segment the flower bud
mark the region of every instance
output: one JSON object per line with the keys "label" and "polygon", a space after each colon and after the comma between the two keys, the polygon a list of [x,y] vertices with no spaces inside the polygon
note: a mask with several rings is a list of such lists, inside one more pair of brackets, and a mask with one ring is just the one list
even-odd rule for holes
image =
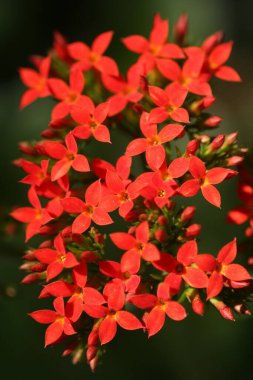
{"label": "flower bud", "polygon": [[251,312],[246,305],[242,304],[238,304],[234,306],[235,311],[239,313],[240,314],[247,315],[251,315]]}
{"label": "flower bud", "polygon": [[196,207],[192,206],[189,206],[185,208],[181,214],[180,219],[183,222],[187,221],[193,218],[195,214],[196,210]]}
{"label": "flower bud", "polygon": [[219,149],[223,145],[225,140],[225,135],[223,134],[219,134],[221,135],[216,136],[213,141],[212,141],[210,145],[211,149],[211,151],[215,151]]}
{"label": "flower bud", "polygon": [[189,109],[190,112],[194,114],[199,115],[203,110],[208,108],[212,106],[212,105],[215,101],[215,98],[212,96],[207,96],[202,99],[198,101],[193,102],[190,106]]}
{"label": "flower bud", "polygon": [[244,159],[244,157],[240,156],[233,156],[229,158],[226,161],[226,165],[229,166],[235,166],[241,163]]}
{"label": "flower bud", "polygon": [[191,140],[187,145],[186,150],[187,154],[195,154],[199,146],[199,141],[197,140]]}
{"label": "flower bud", "polygon": [[182,45],[183,42],[187,34],[188,30],[188,16],[186,13],[182,13],[177,21],[174,26],[173,32],[175,40],[177,44]]}
{"label": "flower bud", "polygon": [[213,128],[218,126],[222,120],[222,118],[218,116],[210,116],[210,117],[206,119],[203,123],[203,125],[204,127]]}
{"label": "flower bud", "polygon": [[190,226],[186,228],[185,235],[186,238],[190,238],[190,239],[195,237],[198,236],[201,231],[202,228],[201,225],[197,224],[194,224],[190,225]]}
{"label": "flower bud", "polygon": [[205,315],[204,314],[205,307],[204,303],[201,299],[199,295],[200,294],[196,294],[193,299],[192,302],[192,308],[195,313],[201,316]]}

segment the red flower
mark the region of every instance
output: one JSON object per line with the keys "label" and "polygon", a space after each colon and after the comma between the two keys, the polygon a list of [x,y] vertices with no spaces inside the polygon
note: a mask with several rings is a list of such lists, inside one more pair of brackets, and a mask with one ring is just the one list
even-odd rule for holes
{"label": "red flower", "polygon": [[128,102],[136,103],[142,99],[143,94],[139,92],[140,88],[142,71],[142,66],[137,63],[131,66],[128,71],[125,79],[121,76],[116,77],[116,76],[103,75],[102,80],[105,87],[111,92],[116,94],[109,98],[110,104],[109,116],[113,116],[124,110]]}
{"label": "red flower", "polygon": [[219,191],[213,186],[220,183],[227,178],[232,176],[236,174],[236,172],[232,170],[220,167],[216,167],[206,171],[205,163],[197,157],[191,155],[190,161],[189,170],[193,178],[183,183],[183,185],[179,188],[178,192],[182,195],[186,197],[190,197],[196,195],[200,189],[205,199],[216,207],[220,207],[221,199]]}
{"label": "red flower", "polygon": [[51,61],[50,57],[45,57],[47,58],[42,59],[38,66],[39,73],[29,68],[20,68],[19,72],[21,79],[25,85],[29,88],[22,96],[20,103],[20,107],[21,109],[25,107],[37,99],[37,98],[49,96],[50,94],[47,83],[47,80],[49,73]]}
{"label": "red flower", "polygon": [[84,71],[86,71],[93,67],[102,73],[117,76],[118,74],[118,68],[116,62],[111,58],[103,55],[111,41],[113,35],[113,31],[109,31],[103,33],[96,37],[92,44],[91,49],[85,44],[81,42],[76,42],[68,45],[68,50],[71,57],[79,62],[73,65],[73,67],[77,67]]}
{"label": "red flower", "polygon": [[28,314],[36,321],[43,324],[50,324],[46,331],[45,338],[45,347],[52,344],[57,342],[63,335],[70,335],[77,334],[73,327],[71,323],[69,318],[68,311],[64,306],[64,302],[62,297],[59,297],[54,300],[54,305],[55,311],[51,310],[39,310]]}
{"label": "red flower", "polygon": [[71,167],[75,170],[79,172],[86,172],[90,170],[89,164],[87,159],[84,155],[78,154],[78,148],[75,139],[70,132],[65,138],[66,147],[62,144],[58,142],[52,141],[48,141],[44,142],[43,146],[47,154],[54,159],[58,160],[53,166],[51,172],[51,177],[52,181],[58,180],[68,173]]}
{"label": "red flower", "polygon": [[99,326],[99,338],[102,345],[107,343],[111,341],[115,336],[117,331],[117,325],[127,330],[133,330],[140,329],[143,327],[141,322],[131,313],[122,309],[124,306],[125,300],[124,289],[122,284],[118,282],[114,283],[108,283],[104,290],[104,295],[106,296],[107,300],[108,307],[102,306],[101,304],[95,305],[84,306],[84,309],[88,315],[97,318],[103,318]]}
{"label": "red flower", "polygon": [[142,294],[133,296],[129,299],[134,305],[142,309],[152,309],[144,318],[145,324],[148,331],[148,337],[152,336],[159,332],[163,326],[165,322],[165,315],[172,319],[176,321],[180,321],[186,318],[187,314],[183,306],[179,303],[177,301],[171,300],[170,287],[168,283],[159,283],[157,291],[157,296],[150,294]]}
{"label": "red flower", "polygon": [[149,86],[149,94],[153,102],[159,107],[154,109],[150,112],[150,116],[159,118],[159,122],[164,122],[168,117],[177,122],[189,123],[189,117],[188,112],[184,108],[180,108],[183,104],[187,95],[187,89],[182,87],[177,83],[172,83],[166,87],[165,90],[155,86]]}
{"label": "red flower", "polygon": [[207,299],[213,298],[218,295],[221,291],[223,287],[224,279],[228,279],[233,282],[237,282],[246,281],[251,279],[251,277],[247,270],[242,266],[238,264],[230,264],[234,261],[237,252],[236,239],[230,242],[220,249],[216,260],[211,254],[202,254],[197,256],[196,262],[198,266],[207,272],[212,272],[208,282],[207,293]]}
{"label": "red flower", "polygon": [[28,207],[18,208],[12,212],[11,211],[11,216],[20,222],[27,223],[26,232],[26,241],[27,241],[36,234],[39,233],[41,226],[47,223],[52,219],[45,208],[42,208],[41,204],[34,187],[31,187],[28,192],[28,199],[33,207]]}
{"label": "red flower", "polygon": [[65,211],[72,214],[80,214],[75,219],[72,225],[72,233],[77,234],[81,234],[89,228],[92,221],[99,225],[105,225],[110,224],[113,222],[111,218],[108,213],[109,210],[104,207],[102,201],[103,200],[102,187],[100,180],[93,182],[86,190],[85,195],[85,202],[78,198],[72,197],[66,198],[62,200],[62,205]]}
{"label": "red flower", "polygon": [[71,69],[69,81],[70,81],[70,85],[67,85],[63,80],[55,78],[50,78],[48,81],[48,85],[53,95],[60,101],[54,108],[52,112],[52,119],[54,120],[63,118],[69,114],[73,114],[74,111],[84,108],[92,106],[92,102],[88,96],[82,95],[82,92],[84,88],[84,78],[83,74],[80,69]]}
{"label": "red flower", "polygon": [[140,138],[132,140],[128,145],[126,150],[126,154],[130,156],[134,156],[146,152],[146,158],[147,162],[151,169],[158,170],[162,164],[165,159],[165,150],[162,144],[173,140],[181,135],[184,129],[184,127],[178,124],[169,124],[162,128],[160,132],[157,131],[157,124],[152,124],[149,120],[149,114],[144,112],[141,117],[140,123],[140,127],[143,134],[146,138]]}
{"label": "red flower", "polygon": [[179,291],[181,287],[182,279],[190,286],[194,288],[206,288],[208,284],[208,278],[202,269],[192,265],[197,263],[196,262],[198,255],[198,249],[197,244],[195,240],[191,240],[183,244],[178,250],[176,258],[169,254],[161,253],[160,260],[153,262],[153,266],[160,270],[165,271],[170,273],[165,280],[172,288],[171,281],[173,276],[173,281],[176,289],[175,294]]}
{"label": "red flower", "polygon": [[123,272],[137,273],[140,267],[141,262],[141,258],[146,261],[151,261],[159,260],[160,256],[160,252],[154,244],[149,243],[149,239],[150,235],[148,222],[144,221],[136,227],[135,237],[127,233],[115,233],[109,234],[114,244],[119,248],[123,250],[128,250],[123,255],[121,259],[121,267]]}
{"label": "red flower", "polygon": [[118,164],[115,171],[108,170],[105,179],[107,188],[111,194],[106,195],[104,199],[104,204],[107,204],[110,209],[113,210],[119,208],[119,215],[123,217],[123,218],[130,212],[134,205],[134,201],[140,194],[140,189],[143,187],[138,180],[133,182],[131,180],[127,180],[129,173],[127,167],[131,168],[131,157],[123,156],[118,160]]}
{"label": "red flower", "polygon": [[110,134],[108,128],[102,124],[106,118],[108,114],[110,105],[109,102],[102,103],[95,107],[91,99],[90,101],[90,107],[83,108],[78,111],[73,112],[73,118],[78,124],[82,124],[74,128],[73,133],[74,136],[80,139],[88,139],[92,134],[96,140],[103,142],[110,142]]}
{"label": "red flower", "polygon": [[158,68],[162,75],[166,78],[174,82],[179,83],[182,87],[187,89],[190,92],[199,95],[207,96],[211,96],[212,92],[210,87],[206,80],[207,78],[203,75],[201,77],[201,71],[204,63],[205,55],[203,52],[199,52],[199,53],[192,56],[187,59],[181,68],[177,63],[171,60],[158,60]]}
{"label": "red flower", "polygon": [[48,281],[57,276],[62,272],[64,268],[72,268],[80,263],[76,258],[74,254],[70,252],[66,252],[62,236],[59,233],[54,240],[54,246],[55,250],[50,248],[40,248],[34,251],[34,255],[41,263],[48,264],[47,269],[47,281]]}
{"label": "red flower", "polygon": [[136,271],[135,270],[131,272],[125,271],[122,270],[122,264],[111,260],[106,260],[104,261],[100,261],[99,266],[100,271],[106,276],[109,277],[119,279],[121,280],[124,287],[124,290],[128,293],[134,293],[136,290],[141,280],[140,276],[136,275]]}
{"label": "red flower", "polygon": [[154,19],[153,27],[148,40],[142,36],[138,35],[133,35],[122,39],[125,46],[130,50],[138,54],[142,54],[141,58],[140,63],[145,64],[148,72],[152,70],[156,63],[158,58],[162,58],[166,62],[170,58],[185,58],[181,48],[175,44],[167,43],[168,36],[169,30],[169,25],[168,20],[163,20],[158,13]]}

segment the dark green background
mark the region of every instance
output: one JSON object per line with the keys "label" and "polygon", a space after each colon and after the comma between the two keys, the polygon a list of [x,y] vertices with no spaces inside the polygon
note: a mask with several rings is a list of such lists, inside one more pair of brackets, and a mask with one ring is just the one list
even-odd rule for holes
{"label": "dark green background", "polygon": [[[123,68],[134,56],[126,52],[119,42],[119,38],[134,33],[147,34],[150,29],[153,14],[158,11],[173,22],[183,10],[190,14],[190,33],[193,41],[199,42],[208,35],[220,29],[225,31],[227,39],[235,39],[235,48],[231,61],[241,74],[243,81],[241,85],[215,81],[214,91],[218,99],[213,111],[225,118],[220,131],[226,133],[236,130],[240,132],[240,143],[250,147],[253,139],[252,129],[253,103],[253,26],[252,17],[253,1],[223,0],[140,0],[69,1],[67,6],[62,1],[25,0],[1,0],[0,5],[0,81],[0,124],[1,128],[0,149],[1,154],[0,169],[0,204],[6,207],[25,202],[25,189],[17,183],[21,174],[10,162],[18,156],[17,141],[40,137],[38,133],[46,127],[50,116],[51,101],[40,100],[20,113],[18,109],[19,98],[24,89],[18,78],[17,71],[18,67],[27,65],[29,54],[45,54],[52,41],[52,32],[58,28],[70,41],[83,40],[90,42],[98,33],[111,29],[117,33],[109,52],[117,58]],[[2,241],[0,256],[0,283],[17,285],[17,295],[14,299],[0,296],[0,344],[1,378],[9,380],[96,379],[109,379],[118,380],[148,378],[181,380],[218,379],[253,379],[252,354],[253,325],[251,318],[242,318],[236,323],[225,321],[213,310],[208,311],[205,317],[189,316],[184,322],[176,323],[169,321],[162,333],[149,340],[141,333],[119,333],[115,341],[108,346],[108,352],[95,375],[81,365],[73,366],[69,359],[62,359],[58,348],[43,349],[44,328],[31,320],[26,313],[42,306],[42,302],[35,300],[38,293],[38,286],[18,285],[23,275],[18,269],[24,247],[22,239],[13,237]],[[235,189],[236,179],[221,187],[223,202],[222,211],[217,210],[199,197],[197,220],[204,222],[200,246],[202,250],[215,252],[236,235],[242,237],[242,228],[226,225],[224,221],[228,209],[237,202]]]}

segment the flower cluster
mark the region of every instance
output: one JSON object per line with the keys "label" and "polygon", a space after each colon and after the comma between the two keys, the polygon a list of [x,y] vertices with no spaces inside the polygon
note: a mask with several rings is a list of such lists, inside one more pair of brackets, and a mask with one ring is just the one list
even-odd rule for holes
{"label": "flower cluster", "polygon": [[[186,44],[187,16],[181,16],[174,28],[174,42],[168,42],[169,23],[156,14],[149,38],[133,35],[122,39],[126,48],[138,55],[137,60],[127,71],[125,77],[120,73],[116,61],[105,54],[113,36],[111,31],[100,34],[90,47],[82,42],[68,43],[59,33],[55,34],[54,46],[46,57],[32,57],[34,69],[20,68],[20,77],[28,88],[22,97],[20,107],[24,108],[38,98],[51,97],[54,101],[49,126],[42,133],[42,140],[30,143],[22,142],[19,147],[24,156],[14,163],[26,173],[21,182],[29,186],[28,193],[29,206],[14,209],[11,216],[26,225],[26,242],[38,234],[39,246],[26,252],[22,269],[29,271],[22,283],[38,282],[43,285],[39,298],[53,298],[53,309],[44,309],[32,312],[30,316],[38,322],[49,325],[46,330],[45,347],[66,340],[67,344],[64,355],[71,354],[75,363],[85,356],[91,368],[95,368],[102,352],[101,347],[114,339],[118,326],[124,329],[146,331],[150,337],[162,329],[166,316],[178,322],[187,317],[185,303],[189,302],[194,312],[203,316],[207,302],[213,305],[223,317],[233,321],[234,315],[224,295],[228,289],[243,289],[250,284],[251,276],[243,266],[233,263],[237,252],[236,239],[222,246],[217,256],[198,252],[197,238],[202,227],[193,221],[195,206],[180,206],[183,201],[200,193],[208,203],[220,208],[221,198],[217,185],[237,174],[231,167],[242,161],[242,152],[236,142],[237,134],[210,136],[204,133],[219,126],[222,118],[207,111],[215,100],[210,83],[213,77],[229,81],[241,81],[237,72],[226,64],[232,50],[232,42],[222,42],[222,33],[216,33],[209,37],[199,47]],[[99,145],[116,148],[120,134],[129,136],[124,149],[114,163],[93,155]],[[122,232],[122,222],[126,225]]]}

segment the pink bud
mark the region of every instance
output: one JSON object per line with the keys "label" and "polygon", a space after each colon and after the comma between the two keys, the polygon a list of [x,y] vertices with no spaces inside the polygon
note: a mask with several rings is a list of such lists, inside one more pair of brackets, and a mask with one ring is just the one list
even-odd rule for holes
{"label": "pink bud", "polygon": [[181,217],[180,218],[182,222],[188,221],[189,220],[193,218],[195,214],[196,210],[197,209],[193,206],[189,206],[185,208],[181,214]]}
{"label": "pink bud", "polygon": [[36,149],[27,142],[20,142],[19,145],[19,150],[23,153],[30,156],[35,156],[37,154]]}
{"label": "pink bud", "polygon": [[223,144],[225,140],[225,135],[223,134],[219,134],[221,135],[216,136],[212,142],[211,145],[211,150],[214,151],[218,150]]}
{"label": "pink bud", "polygon": [[208,118],[203,122],[203,124],[204,126],[209,128],[213,128],[218,126],[222,120],[222,118],[218,116],[212,116]]}
{"label": "pink bud", "polygon": [[157,240],[162,242],[163,241],[167,238],[168,238],[168,234],[167,233],[164,229],[160,228],[156,230],[154,236],[155,234],[155,237]]}
{"label": "pink bud", "polygon": [[185,236],[187,238],[193,238],[197,236],[198,236],[201,231],[202,228],[201,225],[197,224],[194,224],[190,225],[187,229],[186,227]]}
{"label": "pink bud", "polygon": [[195,294],[197,295],[193,298],[192,303],[192,308],[195,313],[202,316],[204,313],[205,306],[199,295],[200,294]]}
{"label": "pink bud", "polygon": [[183,42],[187,34],[188,30],[188,16],[186,13],[182,13],[177,21],[174,26],[173,34],[177,44],[181,45]]}
{"label": "pink bud", "polygon": [[197,150],[199,146],[199,141],[195,140],[190,140],[192,141],[189,141],[188,145],[187,143],[186,152],[189,154],[195,154],[195,153]]}
{"label": "pink bud", "polygon": [[233,132],[235,133],[230,133],[230,134],[226,136],[225,143],[228,145],[230,145],[234,143],[235,142],[236,142],[238,136],[238,132]]}
{"label": "pink bud", "polygon": [[235,166],[242,162],[244,159],[244,157],[240,156],[233,156],[229,158],[226,161],[226,165],[229,166]]}

